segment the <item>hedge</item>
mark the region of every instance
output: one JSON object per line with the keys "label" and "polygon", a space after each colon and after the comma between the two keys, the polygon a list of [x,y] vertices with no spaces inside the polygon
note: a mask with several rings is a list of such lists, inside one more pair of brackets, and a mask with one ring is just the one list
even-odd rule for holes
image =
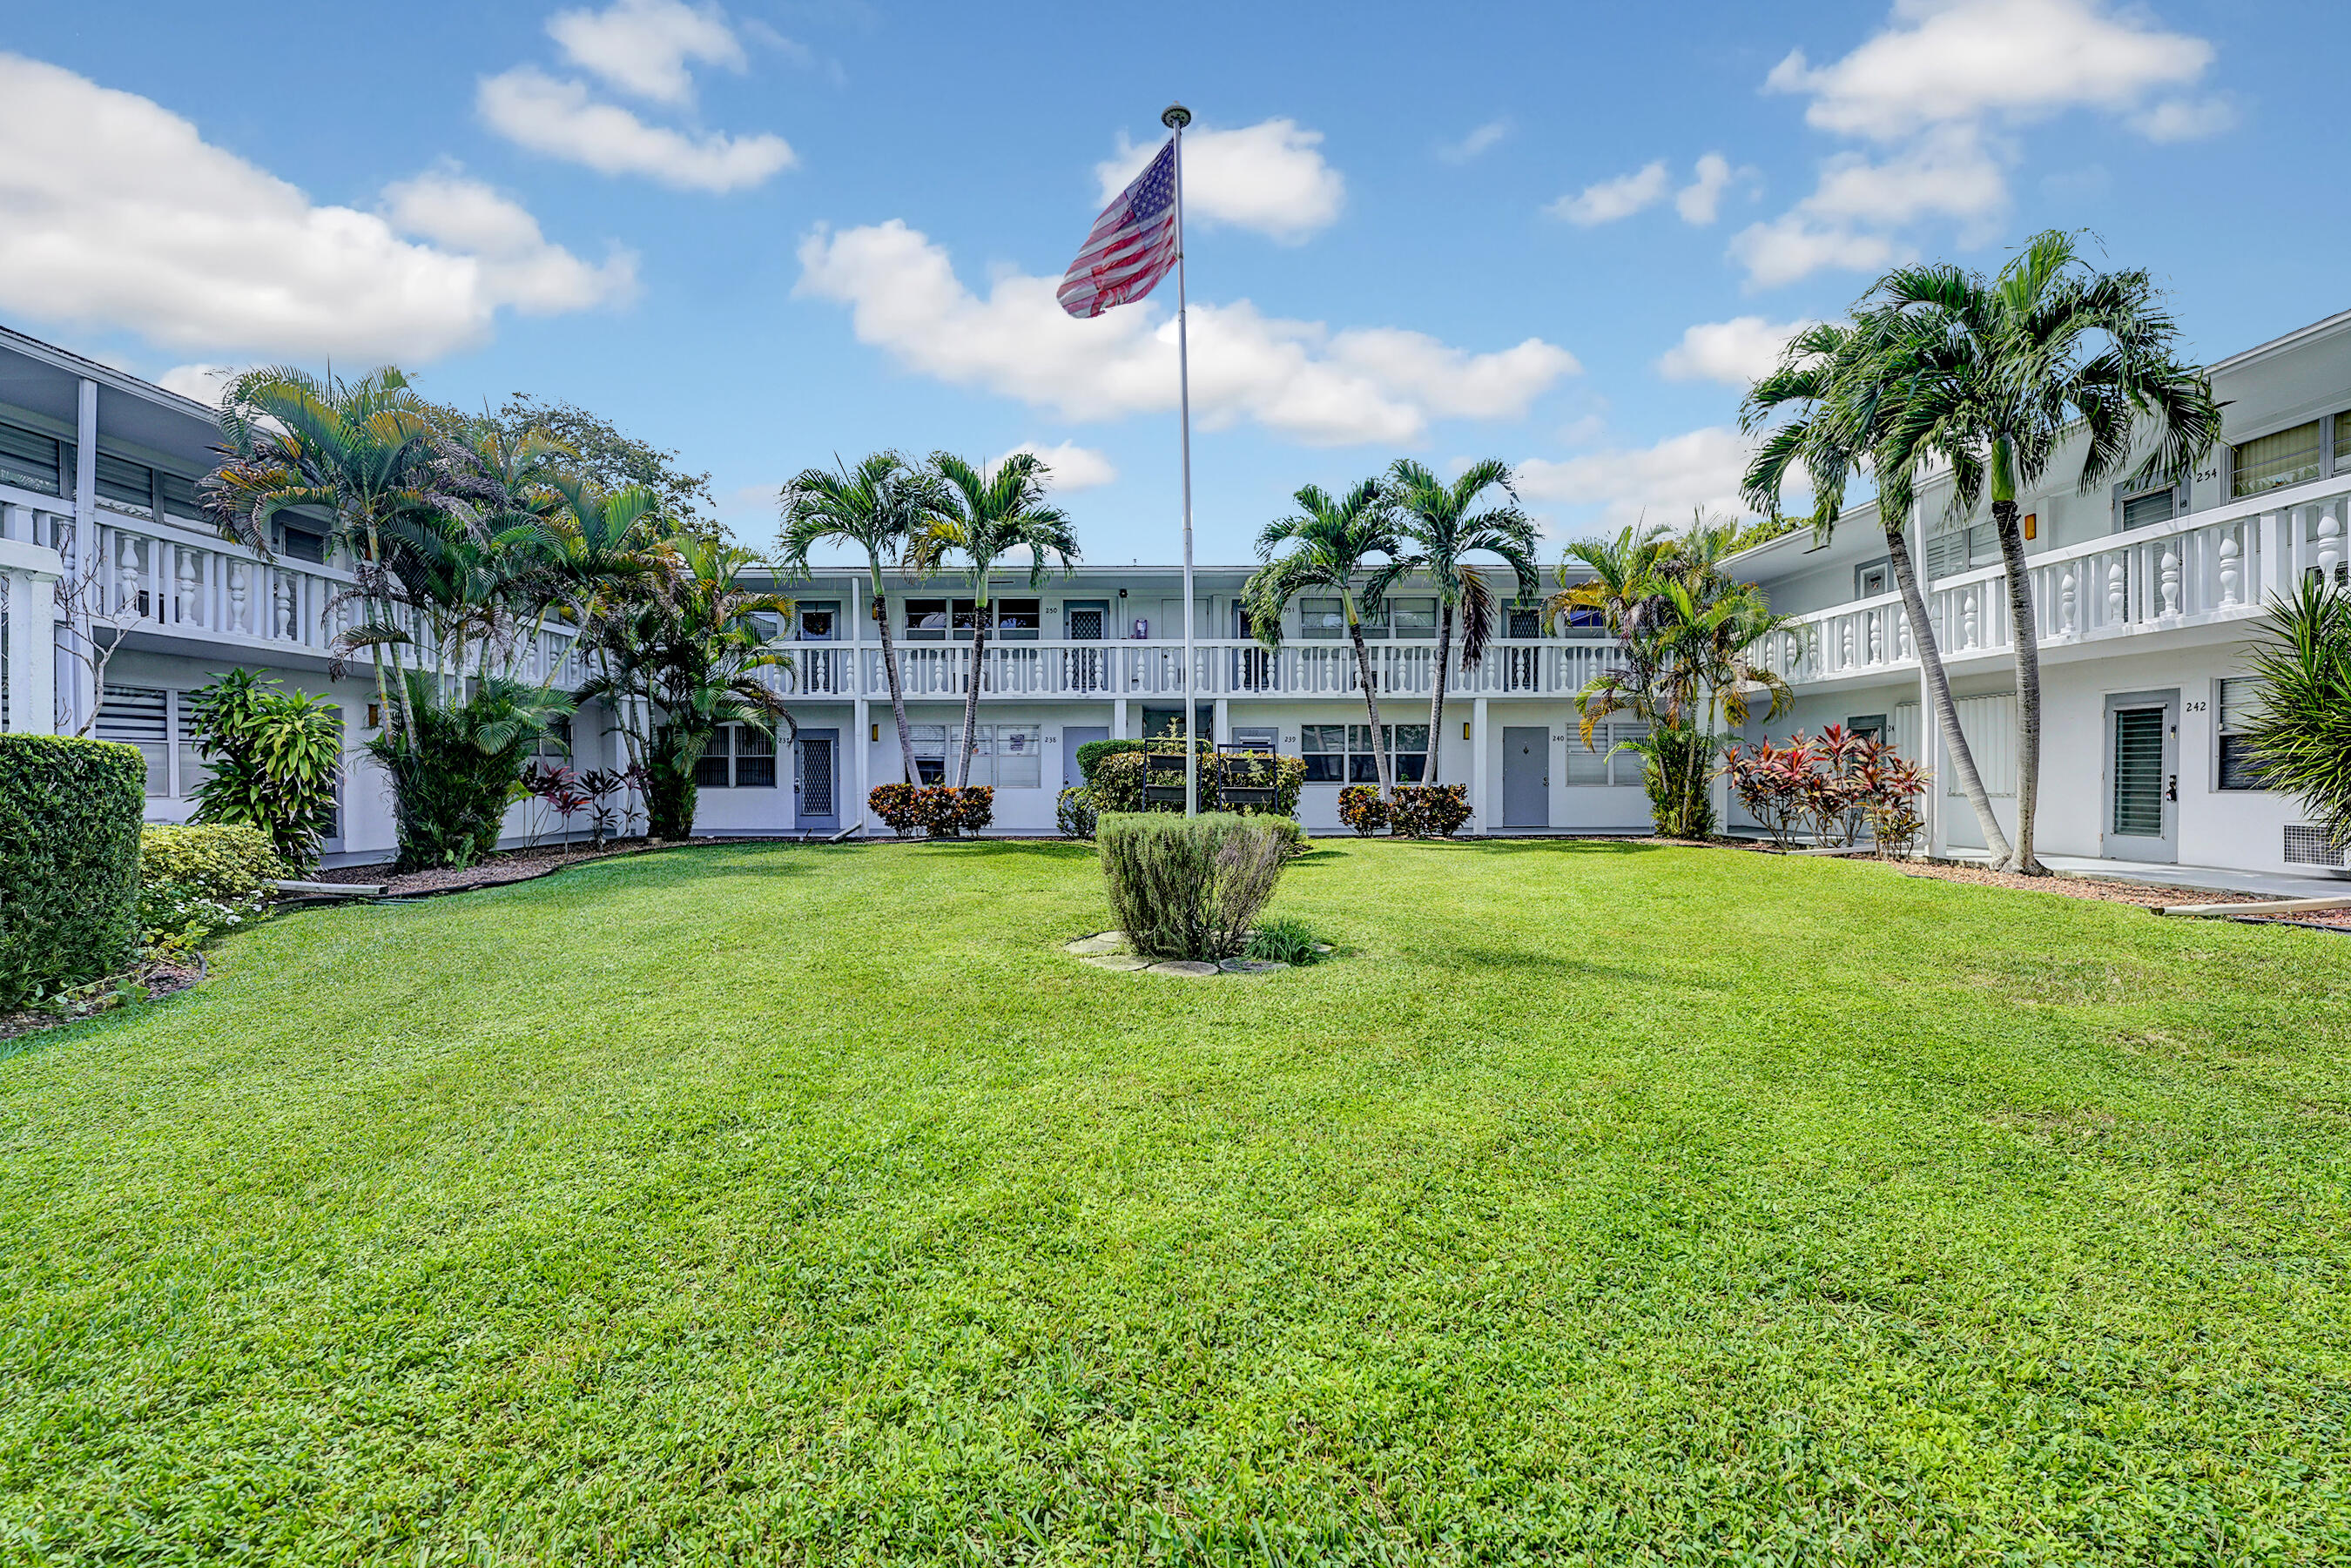
{"label": "hedge", "polygon": [[0,1008],[10,1008],[124,969],[136,951],[139,863],[146,771],[142,754],[131,745],[52,736],[0,735]]}
{"label": "hedge", "polygon": [[1089,786],[1094,784],[1097,766],[1103,758],[1143,751],[1149,742],[1134,738],[1115,738],[1086,742],[1078,747],[1076,757],[1082,780]]}
{"label": "hedge", "polygon": [[150,946],[179,951],[193,947],[216,934],[259,918],[268,910],[271,881],[287,874],[266,831],[244,822],[199,824],[151,824],[144,829],[141,841],[139,923],[141,941]]}

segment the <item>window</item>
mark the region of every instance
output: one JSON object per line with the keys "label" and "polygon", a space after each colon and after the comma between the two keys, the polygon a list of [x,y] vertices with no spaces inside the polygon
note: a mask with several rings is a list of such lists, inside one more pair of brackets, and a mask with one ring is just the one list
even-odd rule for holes
{"label": "window", "polygon": [[1000,600],[997,603],[994,634],[1000,639],[1014,641],[1034,641],[1038,637],[1040,622],[1040,601],[1033,598]]}
{"label": "window", "polygon": [[1844,727],[1848,732],[1856,737],[1883,742],[1889,737],[1887,716],[1885,713],[1873,714],[1847,716]]}
{"label": "window", "polygon": [[196,490],[195,480],[172,473],[157,471],[158,497],[164,511],[185,518],[201,521],[203,510]]}
{"label": "window", "polygon": [[2118,516],[2119,528],[2125,531],[2168,521],[2176,515],[2176,493],[2173,487],[2167,487],[2121,498]]}
{"label": "window", "polygon": [[801,602],[798,607],[798,640],[805,642],[834,641],[838,634],[838,615],[839,606],[837,601]]}
{"label": "window", "polygon": [[146,759],[146,794],[152,798],[171,798],[172,694],[161,689],[120,686],[110,684],[105,687],[95,727],[97,738],[136,746]]}
{"label": "window", "polygon": [[1889,559],[1882,559],[1855,567],[1855,597],[1863,599],[1877,598],[1894,591]]}
{"label": "window", "polygon": [[1399,637],[1435,638],[1437,628],[1437,601],[1431,598],[1401,598],[1389,601],[1395,634]]}
{"label": "window", "polygon": [[1621,743],[1639,737],[1646,730],[1636,721],[1621,718],[1594,721],[1590,747],[1581,737],[1580,726],[1571,726],[1566,743],[1565,781],[1568,786],[1638,786],[1641,782],[1644,759],[1638,752],[1618,749]]}
{"label": "window", "polygon": [[2249,737],[2243,733],[2243,727],[2257,714],[2261,697],[2261,682],[2252,677],[2224,678],[2218,683],[2217,721],[2217,788],[2224,791],[2250,791],[2266,789],[2254,769]]}
{"label": "window", "polygon": [[2239,444],[2234,450],[2231,496],[2241,497],[2319,478],[2321,466],[2321,422],[2314,421]]}
{"label": "window", "polygon": [[718,727],[697,762],[695,779],[697,786],[704,789],[771,789],[777,786],[776,747],[772,737],[748,726],[729,724]]}
{"label": "window", "polygon": [[1299,601],[1301,635],[1307,638],[1335,639],[1345,635],[1344,601],[1337,597],[1305,597]]}
{"label": "window", "polygon": [[2336,413],[2333,418],[2334,429],[2333,453],[2336,473],[2341,474],[2351,465],[2351,411]]}
{"label": "window", "polygon": [[153,471],[146,466],[117,457],[101,451],[96,460],[96,489],[99,497],[143,512],[152,512],[155,503]]}
{"label": "window", "polygon": [[65,487],[62,472],[62,444],[57,439],[9,424],[0,423],[0,483],[54,496],[63,495]]}
{"label": "window", "polygon": [[939,784],[946,780],[947,734],[946,727],[935,725],[909,725],[909,738],[914,758],[917,776],[914,782],[921,784]]}
{"label": "window", "polygon": [[[1039,789],[1041,785],[1041,728],[1035,725],[1003,725],[976,726],[969,784],[987,785],[1000,789]],[[957,727],[947,733],[954,756],[947,760],[959,768],[961,727]]]}
{"label": "window", "polygon": [[1273,754],[1277,751],[1277,730],[1271,727],[1234,727],[1230,734],[1230,744],[1236,748],[1254,753]]}
{"label": "window", "polygon": [[761,643],[768,643],[777,641],[782,635],[783,624],[779,616],[768,612],[753,612],[745,618],[747,627]]}
{"label": "window", "polygon": [[1541,607],[1538,604],[1514,603],[1508,607],[1507,637],[1512,640],[1535,640],[1543,636]]}
{"label": "window", "polygon": [[905,626],[907,638],[918,641],[945,641],[948,630],[949,602],[946,599],[908,599],[905,603]]}
{"label": "window", "polygon": [[2001,559],[1996,528],[1989,521],[1963,528],[1953,528],[1929,537],[1927,541],[1927,567],[1930,579],[1956,575],[1974,568],[1999,563]]}
{"label": "window", "polygon": [[[1301,749],[1307,768],[1306,782],[1377,784],[1378,772],[1368,725],[1313,724],[1301,726]],[[1384,725],[1396,782],[1416,782],[1425,777],[1428,735],[1426,725]]]}
{"label": "window", "polygon": [[1384,600],[1374,605],[1358,605],[1360,629],[1366,639],[1384,639],[1390,635],[1390,620],[1392,601]]}

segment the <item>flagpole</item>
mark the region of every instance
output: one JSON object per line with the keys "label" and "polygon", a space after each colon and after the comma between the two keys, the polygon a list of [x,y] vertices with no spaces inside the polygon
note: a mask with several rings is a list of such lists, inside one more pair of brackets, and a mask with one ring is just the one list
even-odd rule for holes
{"label": "flagpole", "polygon": [[1179,396],[1182,462],[1184,643],[1181,687],[1184,704],[1183,733],[1186,751],[1186,813],[1188,818],[1198,812],[1198,759],[1196,729],[1197,705],[1194,697],[1196,595],[1194,590],[1192,496],[1189,427],[1187,317],[1183,193],[1182,134],[1193,117],[1181,103],[1169,106],[1162,114],[1162,122],[1173,131],[1178,302]]}

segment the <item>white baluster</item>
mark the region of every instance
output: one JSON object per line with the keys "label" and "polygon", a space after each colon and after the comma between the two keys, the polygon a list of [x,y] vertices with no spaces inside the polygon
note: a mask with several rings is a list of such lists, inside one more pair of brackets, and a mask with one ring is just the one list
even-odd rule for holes
{"label": "white baluster", "polygon": [[249,632],[248,611],[250,567],[243,560],[232,559],[228,569],[228,591],[229,603],[227,630],[240,633]]}
{"label": "white baluster", "polygon": [[141,572],[138,553],[138,543],[132,537],[117,532],[115,536],[117,561],[117,584],[115,600],[109,608],[112,612],[136,606]]}
{"label": "white baluster", "polygon": [[296,622],[294,577],[290,572],[280,571],[275,574],[277,580],[274,597],[277,614],[276,636],[282,640],[294,641],[294,629]]}
{"label": "white baluster", "polygon": [[2117,552],[2109,557],[2105,601],[2105,624],[2118,624],[2123,621],[2126,594],[2126,567],[2125,554]]}
{"label": "white baluster", "polygon": [[1869,663],[1874,666],[1884,662],[1884,612],[1880,611],[1869,612],[1868,628],[1869,635],[1867,655]]}
{"label": "white baluster", "polygon": [[1839,643],[1838,647],[1838,668],[1843,669],[1850,668],[1853,664],[1854,644],[1854,630],[1851,616],[1840,616],[1838,620]]}
{"label": "white baluster", "polygon": [[1978,646],[1978,627],[1979,611],[1977,591],[1971,587],[1960,591],[1961,630],[1959,643],[1960,650],[1971,650]]}
{"label": "white baluster", "polygon": [[2159,559],[2159,615],[2168,618],[2180,614],[2181,561],[2177,541],[2176,538],[2166,539],[2162,545]]}
{"label": "white baluster", "polygon": [[2218,552],[2218,578],[2220,606],[2225,607],[2242,603],[2242,571],[2241,549],[2238,538],[2238,528],[2241,525],[2231,524],[2222,534]]}
{"label": "white baluster", "polygon": [[2344,526],[2338,507],[2331,505],[2322,510],[2319,517],[2315,547],[2315,562],[2322,583],[2335,583],[2345,561]]}
{"label": "white baluster", "polygon": [[2059,595],[2059,611],[2060,631],[2069,633],[2078,632],[2075,618],[2077,593],[2076,564],[2069,560],[2064,566],[2061,573]]}

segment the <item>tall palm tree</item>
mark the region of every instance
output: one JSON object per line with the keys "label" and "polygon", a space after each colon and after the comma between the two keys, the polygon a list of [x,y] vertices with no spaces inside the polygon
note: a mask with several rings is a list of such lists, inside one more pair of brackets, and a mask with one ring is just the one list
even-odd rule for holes
{"label": "tall palm tree", "polygon": [[[1391,465],[1387,484],[1396,528],[1409,551],[1374,580],[1371,596],[1375,601],[1392,582],[1412,573],[1425,574],[1437,591],[1438,622],[1428,720],[1429,746],[1424,783],[1437,785],[1452,643],[1457,620],[1462,632],[1461,666],[1466,673],[1481,663],[1488,643],[1503,629],[1503,605],[1489,579],[1468,560],[1479,552],[1498,557],[1514,574],[1519,596],[1531,598],[1540,589],[1534,553],[1537,528],[1519,507],[1510,467],[1499,458],[1475,462],[1449,486],[1416,460],[1405,458]],[[1494,504],[1479,508],[1489,491],[1500,493]]]}
{"label": "tall palm tree", "polygon": [[[1741,406],[1742,429],[1768,431],[1742,481],[1743,498],[1762,516],[1780,517],[1782,494],[1791,468],[1802,469],[1815,501],[1810,522],[1816,539],[1828,540],[1843,508],[1845,489],[1857,470],[1876,470],[1878,445],[1886,435],[1901,384],[1883,349],[1884,322],[1865,318],[1855,324],[1818,323],[1790,340],[1779,367],[1751,386]],[[1907,539],[1907,509],[1881,494],[1876,513],[1954,781],[1970,806],[1996,862],[2009,860],[2011,845],[1991,805],[1961,726]]]}
{"label": "tall palm tree", "polygon": [[854,468],[808,468],[782,489],[778,552],[787,570],[801,576],[809,573],[810,550],[823,543],[851,546],[865,553],[871,573],[872,612],[883,646],[885,674],[907,782],[919,780],[887,605],[883,561],[888,557],[903,566],[916,567],[909,553],[939,518],[947,505],[937,476],[912,465],[894,450],[872,454]]}
{"label": "tall palm tree", "polygon": [[765,668],[789,668],[789,655],[769,648],[756,616],[789,617],[794,606],[787,597],[745,586],[744,574],[763,564],[755,554],[715,538],[684,532],[649,547],[655,569],[603,604],[583,633],[595,650],[599,672],[581,686],[579,699],[602,699],[625,725],[642,726],[632,747],[645,759],[648,832],[657,838],[690,836],[696,807],[695,767],[719,726],[735,723],[773,736],[778,723],[791,727],[784,703],[756,674]]}
{"label": "tall palm tree", "polygon": [[2181,475],[2208,453],[2220,434],[2220,417],[2207,374],[2179,356],[2177,327],[2146,270],[2097,271],[2083,257],[2077,235],[2053,230],[2039,235],[1991,277],[1949,265],[1906,267],[1888,272],[1865,299],[1864,309],[1882,318],[1886,356],[1900,387],[1880,448],[1878,476],[1883,496],[1907,512],[1920,467],[1939,462],[1953,476],[1949,516],[1971,515],[1987,494],[2004,565],[2019,703],[2017,828],[2001,869],[2024,874],[2046,874],[2033,852],[2042,724],[2036,618],[2020,524],[2019,493],[2035,487],[2079,428],[2082,456],[2077,486],[2085,494],[2121,474],[2135,449],[2152,440],[2132,479],[2140,485]]}
{"label": "tall palm tree", "polygon": [[985,647],[991,627],[990,579],[998,559],[1025,551],[1029,558],[1029,579],[1031,589],[1041,586],[1051,564],[1066,571],[1078,559],[1079,548],[1068,516],[1042,499],[1050,468],[1032,453],[1016,452],[989,472],[946,452],[933,455],[932,466],[942,484],[942,508],[929,529],[916,538],[911,555],[919,570],[934,569],[949,552],[961,556],[974,597],[976,617],[967,672],[965,715],[956,786],[967,786],[976,741],[978,699]]}
{"label": "tall palm tree", "polygon": [[1379,604],[1373,579],[1403,552],[1387,495],[1378,479],[1366,479],[1337,497],[1311,484],[1294,493],[1299,512],[1266,525],[1256,545],[1261,564],[1244,586],[1244,603],[1254,634],[1270,648],[1280,644],[1282,612],[1301,593],[1316,589],[1340,597],[1366,708],[1381,797],[1387,800],[1395,789],[1388,746],[1379,714],[1376,679],[1362,629],[1364,612]]}
{"label": "tall palm tree", "polygon": [[[564,476],[554,481],[565,507],[552,520],[547,566],[551,580],[550,612],[581,632],[595,622],[623,593],[667,564],[657,547],[674,533],[665,497],[649,486],[632,484],[611,492],[601,491],[577,476]],[[610,648],[582,634],[575,643],[584,667],[608,681],[614,672]],[[645,765],[639,730],[629,714],[614,714],[631,764]],[[548,679],[552,681],[561,663],[550,660]]]}
{"label": "tall palm tree", "polygon": [[[371,622],[394,620],[390,594],[397,587],[383,559],[382,530],[392,519],[421,510],[438,510],[440,470],[427,406],[398,366],[383,366],[354,381],[318,377],[298,368],[276,365],[249,371],[233,380],[221,398],[218,415],[220,465],[199,485],[204,505],[223,535],[269,559],[271,524],[279,511],[304,507],[329,514],[332,539],[353,557],[360,593],[372,602]],[[378,707],[400,727],[413,723],[397,643],[371,644]]]}

